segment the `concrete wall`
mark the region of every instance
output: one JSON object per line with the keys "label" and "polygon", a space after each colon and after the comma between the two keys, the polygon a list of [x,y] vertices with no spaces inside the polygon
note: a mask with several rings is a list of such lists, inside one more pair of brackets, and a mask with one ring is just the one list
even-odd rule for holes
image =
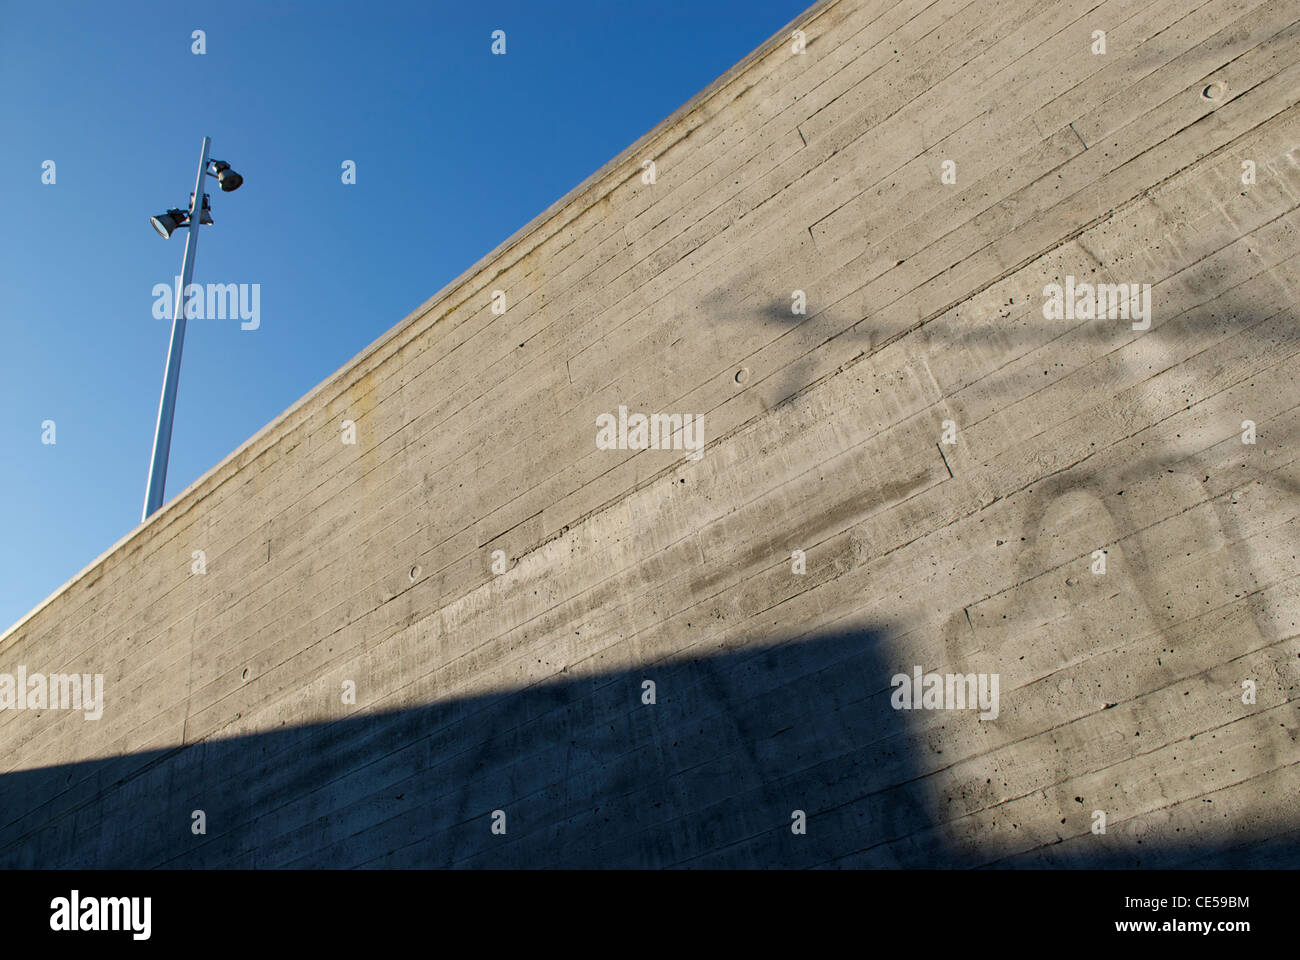
{"label": "concrete wall", "polygon": [[[750,865],[1300,864],[1300,766],[1296,315],[1300,172],[1300,11],[1289,1],[842,0],[819,4],[322,384],[0,638],[0,671],[103,673],[106,705],[98,721],[67,710],[0,710],[0,862],[7,866]],[[595,418],[618,409],[703,415],[705,453],[597,449]],[[891,677],[914,669],[998,675],[999,712],[891,709]],[[1048,319],[1044,287],[1065,280],[1151,284],[1149,330],[1120,319]],[[792,811],[806,811],[807,835],[792,833]],[[792,29],[806,32],[806,53],[791,52]]]}

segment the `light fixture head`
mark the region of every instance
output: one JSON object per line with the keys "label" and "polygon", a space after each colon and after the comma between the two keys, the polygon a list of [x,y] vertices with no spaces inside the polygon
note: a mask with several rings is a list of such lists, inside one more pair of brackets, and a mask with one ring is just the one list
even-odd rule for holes
{"label": "light fixture head", "polygon": [[176,208],[172,208],[164,213],[150,218],[150,222],[154,228],[164,239],[168,239],[175,230],[186,224],[188,217],[185,211]]}
{"label": "light fixture head", "polygon": [[[212,225],[214,222],[211,216],[210,200],[209,195],[204,193],[200,213],[200,219],[199,223],[202,225]],[[193,197],[191,193],[190,207],[192,211],[194,206]]]}
{"label": "light fixture head", "polygon": [[239,188],[242,184],[244,178],[231,168],[229,163],[212,160],[213,171],[223,192],[231,192]]}

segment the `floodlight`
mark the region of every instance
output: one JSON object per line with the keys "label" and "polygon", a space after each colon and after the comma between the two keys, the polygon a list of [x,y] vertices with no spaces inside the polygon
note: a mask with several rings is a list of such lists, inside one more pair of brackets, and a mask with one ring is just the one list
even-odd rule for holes
{"label": "floodlight", "polygon": [[[200,225],[212,225],[214,222],[211,216],[210,200],[209,195],[204,193],[200,214]],[[190,204],[191,211],[194,206],[193,196],[191,193]]]}
{"label": "floodlight", "polygon": [[216,177],[223,192],[231,192],[239,188],[244,178],[231,168],[229,163],[214,160],[212,163],[213,169],[210,173]]}
{"label": "floodlight", "polygon": [[164,239],[168,239],[175,230],[187,223],[188,217],[186,212],[176,208],[172,208],[162,214],[150,218],[150,222],[154,228]]}

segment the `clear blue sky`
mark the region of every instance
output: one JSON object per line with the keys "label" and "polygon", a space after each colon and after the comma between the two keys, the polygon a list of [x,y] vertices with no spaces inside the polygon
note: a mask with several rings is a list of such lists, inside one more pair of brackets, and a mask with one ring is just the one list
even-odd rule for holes
{"label": "clear blue sky", "polygon": [[[170,322],[153,318],[153,287],[179,274],[183,234],[164,242],[148,225],[149,216],[189,201],[202,136],[247,179],[240,191],[223,195],[209,179],[216,225],[202,230],[196,282],[261,284],[261,329],[241,332],[238,321],[194,320],[188,326],[167,488],[169,500],[434,293],[647,131],[807,7],[813,0],[722,0],[451,2],[289,0],[0,2],[0,464],[0,632],[21,617],[139,523]],[[357,162],[356,186],[339,182],[343,160]],[[506,56],[489,52],[494,29],[506,30]],[[206,31],[206,54],[191,53],[193,30]],[[55,161],[55,184],[42,184],[42,163]],[[45,420],[55,421],[55,444],[41,443]]]}

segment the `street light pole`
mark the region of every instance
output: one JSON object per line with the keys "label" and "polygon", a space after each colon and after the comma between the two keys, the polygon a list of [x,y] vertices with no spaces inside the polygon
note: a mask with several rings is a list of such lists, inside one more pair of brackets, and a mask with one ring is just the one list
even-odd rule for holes
{"label": "street light pole", "polygon": [[189,213],[188,231],[183,258],[181,285],[176,291],[169,351],[165,371],[145,500],[142,515],[142,522],[159,509],[163,502],[176,398],[186,325],[184,306],[185,292],[192,282],[204,199],[205,178],[208,174],[210,138],[205,136],[202,141],[201,156]]}

